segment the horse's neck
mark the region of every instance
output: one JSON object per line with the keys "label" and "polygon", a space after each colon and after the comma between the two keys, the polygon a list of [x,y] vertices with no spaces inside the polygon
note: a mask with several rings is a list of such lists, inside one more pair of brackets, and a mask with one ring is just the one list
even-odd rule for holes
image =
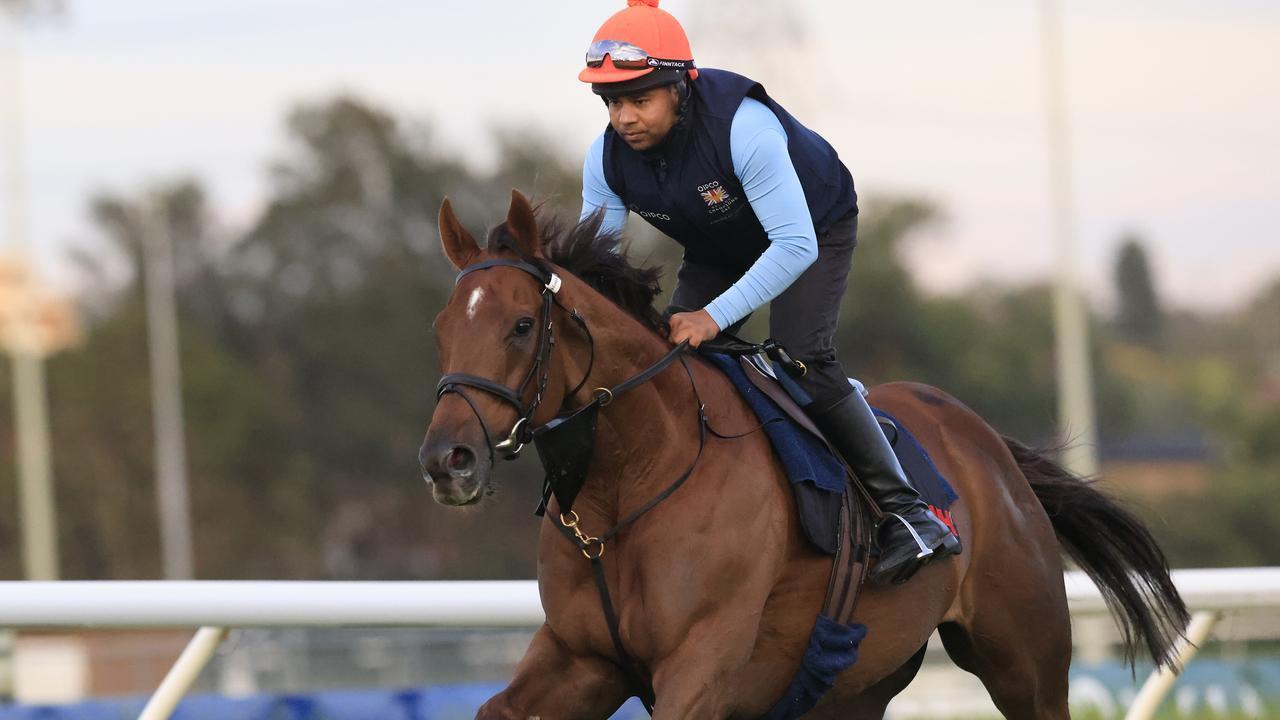
{"label": "horse's neck", "polygon": [[[683,473],[697,452],[699,425],[698,403],[688,374],[679,359],[652,379],[606,406],[600,413],[591,471],[574,508],[609,523],[644,504]],[[611,303],[601,299],[588,315],[595,344],[595,364],[584,394],[596,387],[613,387],[642,372],[671,349],[668,343]]]}

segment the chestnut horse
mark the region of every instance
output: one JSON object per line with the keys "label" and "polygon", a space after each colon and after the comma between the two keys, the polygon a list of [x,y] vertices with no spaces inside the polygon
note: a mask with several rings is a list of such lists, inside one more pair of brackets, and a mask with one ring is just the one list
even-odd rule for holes
{"label": "chestnut horse", "polygon": [[[833,558],[816,552],[803,537],[787,478],[764,433],[748,433],[758,422],[725,376],[692,353],[600,408],[589,474],[573,507],[587,540],[643,509],[686,472],[687,482],[587,555],[599,554],[617,618],[617,643],[611,633],[590,563],[556,524],[558,505],[552,498],[538,538],[538,583],[546,617],[508,687],[481,708],[478,718],[603,719],[635,693],[655,698],[654,717],[671,720],[761,717],[780,699],[798,669],[827,588]],[[1161,552],[1142,524],[1097,491],[1037,453],[997,433],[965,405],[931,386],[893,382],[873,389],[869,400],[908,425],[961,498],[951,508],[966,552],[925,567],[905,585],[867,586],[857,602],[856,617],[869,628],[857,661],[805,718],[881,718],[888,702],[914,678],[930,634],[937,628],[954,663],[979,677],[1005,718],[1067,718],[1071,636],[1061,557],[1063,549],[1101,586],[1124,632],[1128,657],[1144,646],[1157,663],[1166,663],[1188,617]],[[440,396],[420,454],[424,475],[442,505],[469,505],[484,499],[492,487],[496,453],[511,452],[525,429],[542,427],[558,414],[601,401],[603,391],[634,377],[672,351],[652,303],[658,292],[656,271],[631,267],[612,236],[597,237],[598,221],[564,232],[541,227],[525,197],[514,192],[506,223],[492,231],[484,251],[460,224],[446,199],[439,217],[444,252],[463,273],[434,326],[442,372],[456,376]],[[699,436],[702,404],[708,424],[737,439]]]}

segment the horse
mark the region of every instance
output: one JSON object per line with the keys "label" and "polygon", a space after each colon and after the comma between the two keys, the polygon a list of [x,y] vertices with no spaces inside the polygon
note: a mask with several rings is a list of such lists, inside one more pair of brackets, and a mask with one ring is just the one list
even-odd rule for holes
{"label": "horse", "polygon": [[[722,373],[694,354],[671,346],[654,305],[660,271],[633,266],[619,250],[620,238],[600,234],[597,220],[565,230],[539,220],[526,197],[514,191],[505,223],[493,229],[483,250],[444,200],[438,220],[444,254],[462,272],[433,329],[445,378],[418,458],[436,501],[449,506],[475,505],[492,492],[496,462],[558,417],[594,405],[595,444],[586,478],[569,514],[550,496],[537,547],[538,588],[545,615],[509,685],[480,708],[477,718],[606,719],[632,695],[651,698],[654,719],[762,718],[779,699],[799,667],[834,562],[805,541],[785,472],[744,401]],[[1188,617],[1162,552],[1142,523],[1098,490],[1035,450],[997,432],[960,401],[927,384],[896,382],[872,388],[869,400],[907,425],[960,496],[951,513],[966,550],[959,556],[925,566],[906,584],[866,586],[856,602],[856,618],[869,628],[856,661],[805,718],[881,718],[888,703],[917,675],[929,637],[937,628],[950,659],[979,678],[1005,718],[1068,719],[1068,670],[1073,645],[1063,575],[1063,550],[1096,581],[1117,617],[1130,663],[1141,646],[1159,664],[1169,664]]]}

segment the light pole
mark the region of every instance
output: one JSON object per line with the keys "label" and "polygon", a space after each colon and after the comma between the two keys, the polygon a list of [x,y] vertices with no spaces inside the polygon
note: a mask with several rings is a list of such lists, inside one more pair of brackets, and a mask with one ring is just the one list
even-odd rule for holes
{"label": "light pole", "polygon": [[1079,289],[1076,265],[1076,231],[1064,69],[1061,24],[1061,10],[1058,0],[1041,0],[1041,27],[1044,62],[1053,241],[1055,246],[1057,273],[1054,297],[1059,432],[1065,448],[1061,460],[1068,469],[1082,476],[1092,476],[1098,473],[1096,424],[1094,408],[1092,375],[1089,358],[1087,316]]}
{"label": "light pole", "polygon": [[[48,305],[42,303],[29,268],[21,102],[22,92],[18,29],[19,15],[36,9],[28,0],[0,0],[0,164],[6,196],[6,237],[17,258],[9,264],[0,263],[0,347],[9,352],[11,358],[19,483],[19,508],[25,576],[32,580],[55,580],[59,577],[56,522],[52,487],[50,450],[43,357],[76,332],[69,304],[64,304],[61,311],[47,314]],[[0,700],[12,699],[15,687],[13,664],[14,633],[0,630]],[[60,327],[41,327],[49,317]]]}
{"label": "light pole", "polygon": [[[18,320],[7,329],[5,346],[12,359],[24,566],[28,580],[53,580],[58,578],[56,528],[53,501],[45,380],[42,352],[33,329],[37,309],[32,274],[24,269],[15,273],[16,292],[11,294],[11,311]],[[16,252],[18,266],[27,266],[30,253],[26,222],[26,194],[21,113],[22,94],[18,34],[18,14],[24,9],[22,3],[0,2],[0,30],[8,41],[0,44],[0,120],[4,125],[4,160],[7,195],[6,211],[8,243]]]}
{"label": "light pole", "polygon": [[155,447],[156,486],[164,572],[166,580],[186,580],[194,577],[194,558],[186,461],[184,417],[181,393],[181,374],[175,292],[175,269],[166,196],[157,191],[148,210],[143,213],[144,270]]}
{"label": "light pole", "polygon": [[0,258],[0,347],[11,355],[13,363],[14,411],[16,420],[21,519],[25,573],[28,579],[53,580],[58,578],[56,523],[51,477],[49,430],[45,391],[44,358],[76,342],[79,332],[74,307],[69,300],[52,297],[39,286],[24,255],[15,255],[13,259]]}

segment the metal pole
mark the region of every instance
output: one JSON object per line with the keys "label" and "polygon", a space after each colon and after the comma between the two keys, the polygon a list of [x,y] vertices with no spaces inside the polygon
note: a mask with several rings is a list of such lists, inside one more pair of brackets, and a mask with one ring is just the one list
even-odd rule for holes
{"label": "metal pole", "polygon": [[[8,243],[16,248],[23,242],[25,220],[21,165],[21,140],[18,119],[20,115],[19,104],[20,90],[16,20],[0,7],[0,124],[4,137],[4,176],[7,189],[6,220]],[[6,629],[0,631],[0,702],[9,702],[14,698],[15,686],[13,655],[16,634]],[[30,537],[31,519],[24,515],[19,518],[23,534],[23,548],[26,553],[33,543]],[[20,402],[15,391],[14,411],[17,424],[21,426]],[[18,362],[15,356],[13,366],[15,387],[17,384]],[[24,558],[24,567],[29,577],[32,570],[30,560]],[[19,492],[25,498],[30,495],[23,487]],[[22,465],[19,464],[20,488],[22,480]],[[24,444],[19,436],[18,442],[19,448]]]}
{"label": "metal pole", "polygon": [[169,580],[192,579],[194,572],[193,545],[191,529],[183,413],[173,254],[167,211],[162,197],[157,196],[146,221],[144,244],[144,266],[155,446],[156,485],[163,558],[164,577]]}
{"label": "metal pole", "polygon": [[159,687],[143,709],[138,720],[168,720],[180,702],[214,654],[227,634],[227,629],[216,627],[201,627],[167,674]]}
{"label": "metal pole", "polygon": [[0,705],[13,702],[16,688],[14,661],[14,649],[16,641],[16,632],[8,629],[0,629]]}
{"label": "metal pole", "polygon": [[[0,2],[0,83],[0,120],[7,131],[4,151],[5,183],[8,189],[6,211],[9,243],[19,252],[26,253],[27,249],[25,166],[23,155],[24,142],[21,115],[22,86],[17,11],[6,11],[4,3]],[[19,256],[20,261],[27,259]]]}
{"label": "metal pole", "polygon": [[[1172,688],[1181,670],[1175,670],[1168,667],[1160,667],[1148,678],[1125,716],[1125,720],[1148,720],[1154,717],[1159,707]],[[1174,666],[1183,669],[1209,637],[1213,629],[1222,616],[1222,612],[1197,612],[1193,616],[1185,638],[1180,642],[1175,654]]]}
{"label": "metal pole", "polygon": [[[34,329],[35,295],[32,291],[33,273],[26,272],[18,293],[22,306],[12,356],[20,503],[24,565],[27,578],[34,580],[56,580],[58,576],[56,519],[54,509],[45,379],[43,360],[35,339],[28,336]],[[9,244],[17,251],[18,261],[29,265],[30,252],[27,231],[21,104],[22,92],[17,21],[10,13],[0,10],[0,25],[8,39],[0,53],[0,109],[6,129],[5,158],[7,194],[6,213]]]}
{"label": "metal pole", "polygon": [[1087,476],[1097,475],[1096,430],[1088,346],[1088,329],[1085,308],[1078,289],[1075,251],[1076,231],[1065,83],[1059,0],[1041,0],[1041,12],[1045,78],[1053,237],[1056,249],[1057,279],[1054,297],[1056,342],[1059,432],[1066,447],[1062,457],[1063,464],[1077,474]]}
{"label": "metal pole", "polygon": [[13,354],[15,409],[17,420],[20,509],[22,524],[24,566],[28,580],[57,580],[59,576],[56,525],[51,475],[48,419],[45,402],[45,381],[43,361],[38,355],[20,350]]}

